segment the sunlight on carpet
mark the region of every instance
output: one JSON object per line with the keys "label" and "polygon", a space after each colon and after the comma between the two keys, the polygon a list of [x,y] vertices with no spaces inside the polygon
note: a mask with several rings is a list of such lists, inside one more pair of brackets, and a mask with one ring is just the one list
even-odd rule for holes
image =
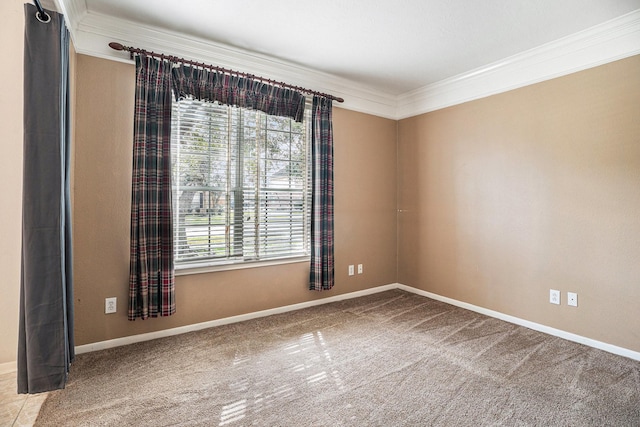
{"label": "sunlight on carpet", "polygon": [[410,293],[396,290],[108,350],[79,355],[72,368],[67,389],[51,393],[41,409],[36,426],[130,425],[307,426],[356,426],[369,425],[400,426],[564,425],[595,426],[609,425],[640,426],[640,362],[634,361]]}

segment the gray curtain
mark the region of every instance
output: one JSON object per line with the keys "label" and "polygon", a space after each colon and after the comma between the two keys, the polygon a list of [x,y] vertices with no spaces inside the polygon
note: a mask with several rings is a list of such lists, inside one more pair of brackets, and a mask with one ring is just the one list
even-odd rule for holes
{"label": "gray curtain", "polygon": [[51,21],[45,23],[37,19],[35,6],[25,3],[24,78],[24,149],[21,286],[17,375],[19,393],[37,393],[64,387],[71,362],[74,357],[70,198],[69,181],[70,150],[68,117],[69,107],[68,90],[69,38],[62,15],[47,11]]}

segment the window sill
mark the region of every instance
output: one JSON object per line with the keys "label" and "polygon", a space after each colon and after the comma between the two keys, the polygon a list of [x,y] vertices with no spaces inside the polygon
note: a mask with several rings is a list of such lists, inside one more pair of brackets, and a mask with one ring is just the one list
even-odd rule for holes
{"label": "window sill", "polygon": [[175,266],[175,276],[180,276],[224,271],[263,267],[296,263],[310,262],[310,256],[302,256],[300,257],[282,258],[278,259],[258,261],[244,261],[228,262],[223,264],[219,263],[212,264],[204,262],[200,263],[194,263],[189,265]]}

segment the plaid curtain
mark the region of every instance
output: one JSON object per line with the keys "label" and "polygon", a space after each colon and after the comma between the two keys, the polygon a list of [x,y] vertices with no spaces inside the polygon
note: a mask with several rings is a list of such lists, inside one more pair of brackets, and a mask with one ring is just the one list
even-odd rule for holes
{"label": "plaid curtain", "polygon": [[176,98],[191,96],[195,99],[212,102],[216,101],[224,105],[229,105],[262,111],[268,114],[291,118],[298,122],[303,121],[305,105],[305,98],[303,94],[294,90],[270,85],[263,82],[237,76],[192,67],[183,64],[173,69],[173,90]]}
{"label": "plaid curtain", "polygon": [[312,185],[311,250],[310,290],[327,290],[332,288],[334,284],[334,217],[333,194],[333,141],[332,118],[332,100],[322,97],[314,96],[312,110]]}
{"label": "plaid curtain", "polygon": [[171,209],[171,174],[170,151],[171,109],[171,75],[172,63],[155,59],[144,55],[136,55],[136,79],[134,125],[134,143],[132,189],[129,301],[128,319],[133,321],[138,317],[145,319],[149,317],[168,316],[175,313],[175,293],[173,249],[173,233]]}

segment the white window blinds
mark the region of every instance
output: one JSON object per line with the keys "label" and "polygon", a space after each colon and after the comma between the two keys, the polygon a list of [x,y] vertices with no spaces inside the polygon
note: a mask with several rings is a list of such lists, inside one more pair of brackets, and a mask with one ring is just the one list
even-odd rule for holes
{"label": "white window blinds", "polygon": [[271,116],[261,112],[190,99],[181,99],[173,102],[172,121],[172,169],[174,232],[174,255],[176,266],[194,264],[219,264],[301,256],[309,256],[310,214],[310,156],[308,132],[304,123],[299,123],[287,118]]}

